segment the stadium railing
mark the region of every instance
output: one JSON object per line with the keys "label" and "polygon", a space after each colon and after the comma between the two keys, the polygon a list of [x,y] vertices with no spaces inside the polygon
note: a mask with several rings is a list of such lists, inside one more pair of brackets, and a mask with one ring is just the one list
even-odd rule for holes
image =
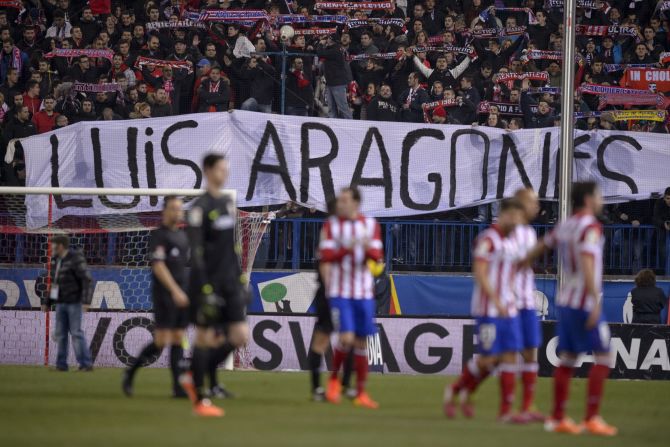
{"label": "stadium railing", "polygon": [[[489,224],[438,221],[400,220],[381,220],[388,271],[469,272],[472,264],[471,248],[476,236]],[[321,220],[304,218],[284,218],[274,220],[262,240],[256,257],[255,268],[309,269],[315,266]],[[632,275],[643,268],[650,268],[661,274],[670,275],[670,259],[663,261],[657,234],[654,226],[606,225],[605,230],[606,243],[604,253],[605,272],[612,275]],[[554,255],[548,254],[537,265],[537,272],[551,274],[556,273],[556,260]],[[547,225],[536,225],[540,237],[552,228]],[[666,252],[670,254],[670,240]]]}
{"label": "stadium railing", "polygon": [[[487,224],[422,220],[381,220],[384,246],[388,271],[399,272],[419,271],[426,272],[470,272],[472,263],[471,248],[474,240]],[[263,236],[255,258],[254,268],[289,269],[293,270],[314,268],[318,249],[318,242],[322,220],[305,218],[280,218],[272,221]],[[643,268],[651,268],[659,274],[670,275],[670,239],[666,251],[668,259],[663,262],[656,229],[652,226],[637,226],[607,225],[605,229],[606,243],[604,253],[605,273],[612,275],[631,275]],[[89,234],[80,239],[90,265],[115,265],[142,248],[125,242],[124,236],[112,233]],[[43,234],[10,233],[0,234],[0,264],[19,265],[35,265],[41,263],[42,253],[34,247],[42,246],[47,236]],[[556,274],[556,260],[554,254],[548,254],[536,266],[538,273]],[[551,227],[539,225],[537,229],[540,236],[546,233]]]}

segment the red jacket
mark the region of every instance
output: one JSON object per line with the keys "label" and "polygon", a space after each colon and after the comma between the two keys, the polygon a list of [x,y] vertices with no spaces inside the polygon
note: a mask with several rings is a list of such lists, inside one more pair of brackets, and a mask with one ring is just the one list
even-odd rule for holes
{"label": "red jacket", "polygon": [[32,120],[36,127],[37,133],[39,134],[47,132],[53,130],[56,124],[56,118],[60,115],[56,112],[52,112],[51,116],[48,115],[46,111],[42,110],[34,114]]}
{"label": "red jacket", "polygon": [[41,103],[41,99],[39,97],[31,98],[27,93],[23,95],[23,104],[29,108],[31,114],[34,115],[40,110]]}

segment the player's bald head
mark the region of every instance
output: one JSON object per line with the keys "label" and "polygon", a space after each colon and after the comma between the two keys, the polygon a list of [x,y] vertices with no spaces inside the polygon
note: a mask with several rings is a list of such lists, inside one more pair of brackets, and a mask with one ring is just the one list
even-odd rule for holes
{"label": "player's bald head", "polygon": [[516,191],[514,197],[518,200],[537,200],[538,198],[537,194],[533,189],[529,188],[523,188]]}
{"label": "player's bald head", "polygon": [[519,201],[522,205],[524,209],[525,219],[529,222],[535,219],[539,211],[539,199],[537,193],[533,189],[529,188],[524,188],[516,191],[514,198]]}

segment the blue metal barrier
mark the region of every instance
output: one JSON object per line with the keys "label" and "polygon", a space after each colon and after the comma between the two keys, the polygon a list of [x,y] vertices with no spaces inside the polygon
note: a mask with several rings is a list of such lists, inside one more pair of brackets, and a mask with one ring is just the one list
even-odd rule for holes
{"label": "blue metal barrier", "polygon": [[[477,236],[488,224],[423,220],[399,220],[381,219],[386,261],[389,271],[466,272],[471,271],[471,248]],[[607,274],[618,275],[636,274],[641,268],[651,268],[659,274],[670,275],[670,238],[666,238],[667,249],[661,250],[661,237],[653,226],[610,225],[605,227],[604,267]],[[319,219],[281,218],[271,222],[268,230],[263,236],[254,261],[254,268],[301,269],[315,268],[319,236],[323,221]],[[148,236],[139,234],[111,233],[79,234],[75,245],[81,245],[90,265],[144,265]],[[45,234],[1,234],[0,239],[0,263],[30,265],[45,263],[47,239]],[[556,259],[554,253],[548,253],[537,265],[537,271],[543,273],[556,273]],[[536,226],[539,236],[543,236],[552,226]]]}
{"label": "blue metal barrier", "polygon": [[[457,272],[470,271],[472,263],[471,248],[476,237],[488,225],[477,223],[449,222],[432,220],[380,220],[387,264],[390,271],[418,271]],[[261,268],[309,269],[315,266],[319,235],[322,223],[320,219],[284,218],[275,220],[270,224],[268,233],[264,236],[253,266]],[[604,252],[604,263],[606,274],[632,275],[643,268],[650,268],[660,273],[670,274],[670,240],[666,251],[668,260],[663,262],[658,235],[654,226],[609,225],[605,227],[606,246]],[[556,273],[556,255],[549,253],[537,265],[538,271],[545,273]],[[551,230],[552,226],[540,225],[535,227],[540,237]]]}

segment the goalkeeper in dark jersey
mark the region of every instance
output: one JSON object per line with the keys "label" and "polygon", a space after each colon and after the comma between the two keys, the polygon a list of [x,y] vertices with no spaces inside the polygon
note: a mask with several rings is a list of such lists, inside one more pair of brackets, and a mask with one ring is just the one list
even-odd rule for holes
{"label": "goalkeeper in dark jersey", "polygon": [[[246,303],[244,291],[247,281],[240,268],[235,238],[236,214],[235,202],[221,192],[228,175],[228,163],[221,154],[209,154],[203,160],[203,170],[207,183],[207,192],[195,201],[187,217],[188,226],[187,231],[191,248],[191,263],[190,306],[191,320],[196,328],[195,340],[190,373],[182,375],[181,383],[194,405],[194,413],[201,416],[222,417],[225,412],[205,398],[204,379],[212,364],[220,364],[235,348],[245,345],[248,335],[248,327],[246,323]],[[220,335],[216,330],[226,328],[225,335]]]}

